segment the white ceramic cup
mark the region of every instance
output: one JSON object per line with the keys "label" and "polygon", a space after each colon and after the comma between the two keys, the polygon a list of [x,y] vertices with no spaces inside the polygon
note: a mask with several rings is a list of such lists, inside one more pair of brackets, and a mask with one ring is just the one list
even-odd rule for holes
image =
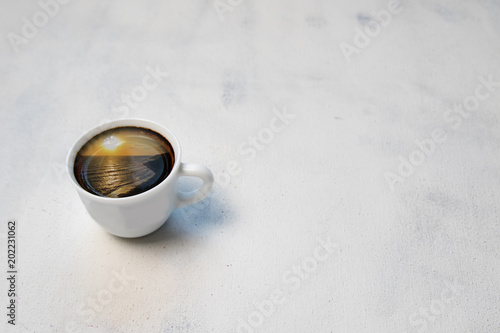
{"label": "white ceramic cup", "polygon": [[[131,238],[144,236],[155,231],[164,224],[174,209],[200,201],[207,196],[212,187],[214,179],[211,171],[204,166],[188,163],[181,163],[181,149],[178,139],[166,128],[156,123],[140,119],[122,119],[103,124],[87,132],[78,139],[69,152],[67,159],[68,172],[71,180],[88,212],[95,221],[108,232],[120,237]],[[174,151],[174,164],[170,173],[161,183],[146,191],[136,195],[119,198],[111,198],[99,196],[84,189],[77,181],[74,174],[74,164],[76,155],[83,145],[96,135],[106,130],[124,126],[130,126],[147,128],[159,133],[169,141]],[[180,176],[198,177],[204,182],[199,189],[184,193],[178,191],[178,180]]]}

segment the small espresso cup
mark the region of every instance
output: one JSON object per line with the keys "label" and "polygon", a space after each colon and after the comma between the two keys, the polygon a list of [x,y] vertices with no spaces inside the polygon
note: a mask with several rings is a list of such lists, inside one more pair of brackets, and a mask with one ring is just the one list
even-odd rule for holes
{"label": "small espresso cup", "polygon": [[[67,158],[67,164],[70,178],[90,216],[102,227],[111,234],[126,238],[132,238],[144,236],[153,232],[162,226],[175,209],[187,205],[193,204],[203,199],[209,194],[214,180],[212,172],[204,166],[190,163],[181,163],[181,149],[178,139],[166,128],[154,122],[141,119],[122,119],[103,124],[90,130],[80,137],[72,147]],[[170,143],[174,157],[173,165],[168,176],[155,186],[140,193],[123,197],[109,197],[97,195],[86,190],[77,180],[75,173],[75,160],[80,150],[91,139],[105,131],[121,127],[134,127],[150,130],[160,135]],[[200,178],[203,182],[199,189],[186,193],[178,191],[178,179],[183,176]]]}

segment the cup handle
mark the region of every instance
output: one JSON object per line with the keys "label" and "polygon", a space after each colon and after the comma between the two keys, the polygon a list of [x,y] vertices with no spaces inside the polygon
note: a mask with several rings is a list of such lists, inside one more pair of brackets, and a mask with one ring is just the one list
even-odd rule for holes
{"label": "cup handle", "polygon": [[214,179],[212,172],[206,167],[201,165],[190,163],[181,163],[179,170],[179,176],[195,177],[200,178],[203,182],[202,186],[199,189],[188,192],[178,192],[177,196],[178,200],[177,208],[192,204],[202,200],[208,195],[213,185]]}

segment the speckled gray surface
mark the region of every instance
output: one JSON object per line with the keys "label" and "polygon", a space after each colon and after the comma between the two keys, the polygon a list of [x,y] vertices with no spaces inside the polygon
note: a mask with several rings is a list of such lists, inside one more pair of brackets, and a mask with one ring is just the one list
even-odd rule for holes
{"label": "speckled gray surface", "polygon": [[[70,1],[66,4],[46,0],[0,3],[0,113],[0,132],[2,245],[6,243],[6,221],[18,219],[18,309],[16,327],[6,324],[5,315],[0,326],[12,332],[500,332],[500,61],[500,1],[366,1],[157,1]],[[182,161],[208,165],[217,177],[212,197],[192,206],[177,210],[158,232],[137,240],[123,240],[107,234],[90,219],[66,175],[64,160],[71,145],[83,132],[107,120],[127,117],[145,118],[164,124],[177,135],[183,148]],[[6,279],[1,279],[1,303],[8,304]],[[185,181],[183,188],[197,185]]]}

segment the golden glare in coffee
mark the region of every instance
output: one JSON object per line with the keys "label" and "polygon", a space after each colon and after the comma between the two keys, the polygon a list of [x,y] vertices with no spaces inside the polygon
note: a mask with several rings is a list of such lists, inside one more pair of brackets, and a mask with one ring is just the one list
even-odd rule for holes
{"label": "golden glare in coffee", "polygon": [[162,182],[169,175],[174,163],[173,149],[169,142],[163,136],[149,129],[137,127],[118,127],[103,132],[90,139],[79,151],[75,159],[74,170],[75,176],[81,187],[94,194],[114,198],[135,195],[148,190]]}
{"label": "golden glare in coffee", "polygon": [[116,149],[122,142],[115,136],[112,135],[106,138],[105,138],[102,144],[104,148],[110,151],[116,150]]}

